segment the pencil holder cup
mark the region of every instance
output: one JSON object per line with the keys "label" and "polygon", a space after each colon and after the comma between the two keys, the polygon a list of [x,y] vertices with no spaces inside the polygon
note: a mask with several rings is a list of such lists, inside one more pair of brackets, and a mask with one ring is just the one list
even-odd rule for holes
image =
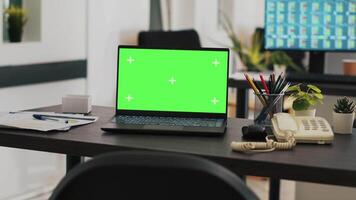
{"label": "pencil holder cup", "polygon": [[271,125],[271,119],[275,113],[278,113],[283,111],[283,102],[284,94],[255,94],[255,100],[254,117],[254,121],[256,124],[265,125]]}

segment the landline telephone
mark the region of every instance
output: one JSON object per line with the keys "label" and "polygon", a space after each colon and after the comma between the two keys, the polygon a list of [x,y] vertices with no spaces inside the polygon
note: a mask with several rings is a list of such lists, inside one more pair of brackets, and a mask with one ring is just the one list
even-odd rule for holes
{"label": "landline telephone", "polygon": [[333,141],[334,135],[330,126],[326,119],[319,117],[294,117],[287,113],[276,113],[271,120],[272,122],[272,128],[274,136],[278,141],[272,139],[273,135],[268,135],[266,138],[266,142],[231,142],[231,148],[236,151],[245,152],[267,152],[275,150],[286,150],[291,149],[298,143],[310,143],[325,144],[329,144]]}

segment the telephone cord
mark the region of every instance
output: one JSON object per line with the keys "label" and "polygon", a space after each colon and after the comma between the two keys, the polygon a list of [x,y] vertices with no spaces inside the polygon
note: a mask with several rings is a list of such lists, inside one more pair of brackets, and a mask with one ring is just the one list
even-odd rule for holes
{"label": "telephone cord", "polygon": [[266,142],[237,142],[233,141],[231,144],[231,148],[235,151],[248,153],[269,152],[276,150],[289,150],[293,148],[296,144],[296,141],[292,134],[289,134],[286,139],[286,142],[277,142],[272,139],[270,139],[270,135],[266,137]]}

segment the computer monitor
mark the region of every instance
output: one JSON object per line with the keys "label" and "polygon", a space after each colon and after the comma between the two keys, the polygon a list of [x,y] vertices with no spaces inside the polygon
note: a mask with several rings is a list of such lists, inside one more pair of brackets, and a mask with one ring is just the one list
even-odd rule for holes
{"label": "computer monitor", "polygon": [[265,5],[265,48],[272,50],[295,50],[318,51],[356,51],[356,0],[266,0]]}

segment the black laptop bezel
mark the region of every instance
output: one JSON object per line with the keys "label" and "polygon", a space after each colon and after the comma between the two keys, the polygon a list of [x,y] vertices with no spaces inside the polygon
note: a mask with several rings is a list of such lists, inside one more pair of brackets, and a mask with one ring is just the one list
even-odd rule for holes
{"label": "black laptop bezel", "polygon": [[116,83],[116,92],[115,115],[130,115],[151,116],[174,117],[182,117],[203,118],[201,117],[208,118],[214,118],[227,119],[228,96],[228,87],[226,87],[226,104],[225,113],[215,113],[193,112],[186,112],[156,111],[136,110],[132,110],[118,109],[118,88],[119,68],[120,48],[124,48],[147,49],[151,49],[174,50],[189,50],[212,51],[224,51],[228,53],[227,68],[227,74],[226,85],[228,86],[230,52],[228,48],[194,48],[196,49],[190,48],[177,48],[155,47],[146,47],[127,45],[119,45],[117,53],[117,64],[116,71],[117,69],[116,76],[117,74]]}

